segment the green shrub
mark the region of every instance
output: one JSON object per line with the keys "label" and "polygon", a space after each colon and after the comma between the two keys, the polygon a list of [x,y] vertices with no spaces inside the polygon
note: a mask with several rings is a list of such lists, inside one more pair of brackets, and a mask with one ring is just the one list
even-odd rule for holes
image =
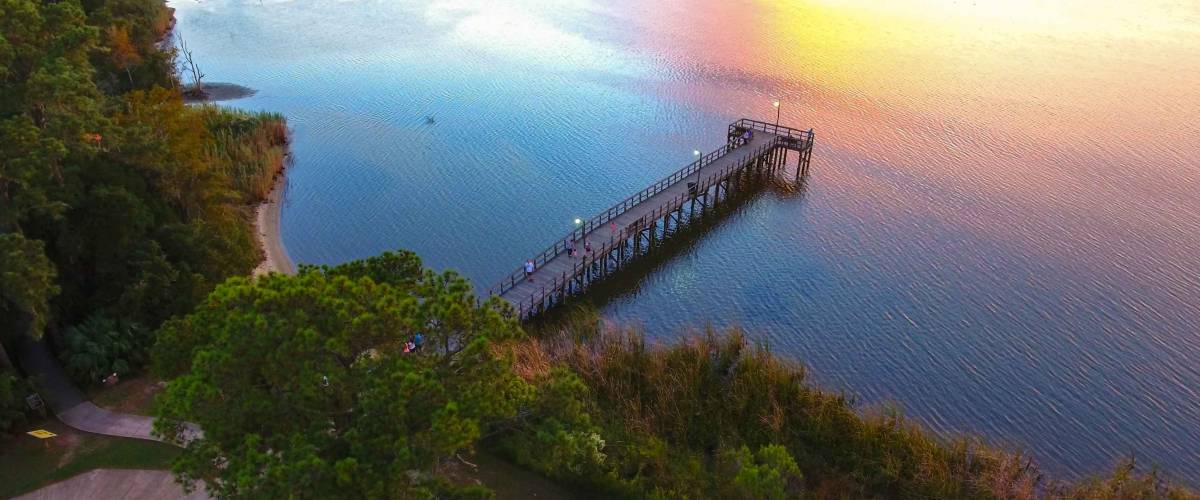
{"label": "green shrub", "polygon": [[130,374],[143,367],[147,361],[148,332],[137,324],[121,320],[115,320],[95,313],[85,321],[66,330],[64,349],[60,356],[69,375],[79,383],[84,385],[97,383],[112,373],[122,376]]}
{"label": "green shrub", "polygon": [[776,445],[762,446],[757,453],[752,454],[749,448],[744,445],[739,449],[726,452],[722,458],[729,470],[723,477],[732,476],[732,481],[728,482],[724,492],[727,497],[750,499],[778,499],[797,497],[803,489],[803,476],[795,461],[784,446]]}
{"label": "green shrub", "polygon": [[26,382],[20,378],[10,373],[0,373],[0,433],[8,433],[14,424],[25,421],[26,417],[25,411],[27,407],[24,398],[29,392],[29,388]]}

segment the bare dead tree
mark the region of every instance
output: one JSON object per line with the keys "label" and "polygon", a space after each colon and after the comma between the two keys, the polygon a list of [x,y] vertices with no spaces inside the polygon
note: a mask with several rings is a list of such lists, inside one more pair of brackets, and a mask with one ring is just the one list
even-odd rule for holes
{"label": "bare dead tree", "polygon": [[176,35],[180,52],[183,56],[184,60],[183,65],[183,71],[189,74],[191,78],[191,88],[184,92],[199,98],[203,98],[205,94],[202,80],[205,75],[200,69],[194,60],[193,54],[181,34],[177,32]]}

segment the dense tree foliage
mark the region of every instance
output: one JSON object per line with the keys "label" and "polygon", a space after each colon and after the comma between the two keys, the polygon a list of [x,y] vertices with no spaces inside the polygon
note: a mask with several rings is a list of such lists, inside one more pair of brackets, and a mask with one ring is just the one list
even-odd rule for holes
{"label": "dense tree foliage", "polygon": [[55,281],[55,269],[44,253],[42,241],[25,239],[21,234],[0,234],[0,313],[5,319],[0,325],[2,331],[28,335],[35,338],[40,337],[42,329],[49,316],[49,301],[58,291]]}
{"label": "dense tree foliage", "polygon": [[136,367],[144,365],[147,360],[147,354],[149,334],[142,326],[123,320],[116,320],[99,315],[94,315],[85,321],[66,330],[64,334],[65,343],[62,358],[63,364],[68,374],[81,384],[96,383],[101,381],[110,374],[124,376],[133,372]]}
{"label": "dense tree foliage", "polygon": [[[183,314],[226,277],[248,273],[261,258],[249,223],[249,204],[263,199],[264,188],[283,166],[286,129],[279,115],[233,112],[210,106],[185,106],[179,93],[172,50],[158,47],[171,24],[171,13],[162,0],[66,0],[60,1],[0,0],[0,235],[0,253],[0,310],[20,312],[33,336],[41,336],[42,326],[69,327],[97,314],[152,329],[171,315]],[[0,324],[10,334],[19,327]]]}
{"label": "dense tree foliage", "polygon": [[0,371],[0,434],[8,433],[14,424],[25,421],[27,407],[24,397],[28,392],[27,383],[14,375]]}
{"label": "dense tree foliage", "polygon": [[[157,431],[167,436],[177,435],[181,422],[197,423],[204,431],[203,437],[189,442],[174,468],[183,480],[205,480],[210,492],[225,497],[393,498],[430,493],[441,489],[435,475],[442,460],[471,447],[491,423],[516,417],[519,408],[532,397],[532,388],[513,373],[510,360],[498,354],[494,344],[518,336],[518,325],[494,301],[479,306],[468,283],[456,274],[424,271],[416,255],[404,251],[338,267],[305,267],[295,276],[274,274],[254,279],[234,278],[221,285],[191,315],[165,323],[154,349],[155,368],[163,377],[174,377],[158,401]],[[417,350],[408,352],[419,332],[423,341]]]}

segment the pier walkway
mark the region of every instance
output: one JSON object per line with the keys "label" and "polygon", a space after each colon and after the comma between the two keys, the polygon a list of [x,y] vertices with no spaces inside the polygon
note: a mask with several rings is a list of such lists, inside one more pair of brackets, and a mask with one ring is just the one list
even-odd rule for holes
{"label": "pier walkway", "polygon": [[[706,155],[590,219],[531,259],[536,267],[530,279],[526,278],[523,265],[487,290],[488,295],[501,297],[512,304],[522,320],[535,316],[618,271],[628,262],[655,249],[677,231],[697,220],[707,211],[718,208],[730,195],[762,183],[751,182],[784,173],[792,157],[795,165],[794,178],[797,183],[807,174],[814,140],[813,130],[801,130],[743,118],[729,126],[726,145]],[[747,144],[740,140],[746,130],[753,130],[753,138]],[[568,250],[573,243],[577,252],[573,257]]]}

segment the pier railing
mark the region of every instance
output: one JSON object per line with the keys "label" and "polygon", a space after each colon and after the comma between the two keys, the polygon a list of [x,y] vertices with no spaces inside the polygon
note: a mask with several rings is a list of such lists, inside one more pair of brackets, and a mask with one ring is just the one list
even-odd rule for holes
{"label": "pier railing", "polygon": [[729,126],[729,132],[732,137],[737,129],[751,129],[773,134],[780,137],[789,139],[791,143],[811,143],[815,137],[812,129],[807,130],[803,130],[755,120],[743,118]]}
{"label": "pier railing", "polygon": [[[569,273],[564,271],[547,282],[543,281],[539,291],[536,290],[527,297],[512,301],[517,308],[518,319],[524,319],[549,297],[562,289],[585,269],[603,258],[619,245],[625,245],[624,240],[630,236],[622,228],[620,234],[611,235],[608,241],[603,243],[592,252],[583,254],[579,261],[573,262],[572,269]],[[725,168],[709,175],[699,182],[695,191],[697,193],[706,191],[736,170],[746,167],[752,161],[778,145],[782,141],[783,137],[776,137],[771,141],[743,155],[741,159]],[[667,213],[681,208],[694,194],[685,191],[628,226],[635,227],[644,227],[648,221],[656,220]],[[524,279],[523,270],[520,270],[492,289],[499,287],[506,282],[510,285],[502,290],[506,291],[520,281]],[[731,148],[724,147],[716,151],[730,152]],[[678,171],[667,178],[674,178]],[[687,176],[676,178],[676,182]]]}
{"label": "pier railing", "polygon": [[[532,259],[537,269],[567,250],[569,241],[579,242],[584,241],[583,237],[623,214],[633,207],[658,194],[735,150],[730,144],[726,144],[684,167],[672,173],[650,186],[618,203],[583,223],[565,237],[558,240]],[[523,266],[518,268],[486,291],[490,295],[502,295],[525,279]],[[738,166],[779,145],[783,136],[779,136],[745,156]],[[803,132],[798,130],[771,126],[784,133]],[[755,124],[771,125],[744,119],[735,123],[751,122]]]}

